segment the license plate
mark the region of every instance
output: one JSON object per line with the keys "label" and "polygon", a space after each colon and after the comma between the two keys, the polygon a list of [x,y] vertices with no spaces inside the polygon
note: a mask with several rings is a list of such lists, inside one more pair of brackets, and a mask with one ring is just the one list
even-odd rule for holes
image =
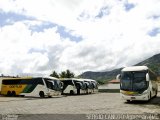
{"label": "license plate", "polygon": [[131,99],[135,99],[135,97],[131,97]]}

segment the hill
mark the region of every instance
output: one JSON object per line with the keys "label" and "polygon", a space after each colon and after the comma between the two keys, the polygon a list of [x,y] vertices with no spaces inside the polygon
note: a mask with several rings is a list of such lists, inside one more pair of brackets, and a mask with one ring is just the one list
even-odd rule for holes
{"label": "hill", "polygon": [[[94,79],[100,82],[105,83],[110,80],[113,79],[115,79],[117,74],[119,74],[122,68],[118,68],[120,69],[115,69],[110,71],[102,72],[95,72],[89,71],[85,72],[79,76],[79,77],[91,79]],[[147,65],[145,66],[147,66],[153,71],[160,76],[160,54],[157,54],[153,56],[133,66]]]}
{"label": "hill", "polygon": [[146,65],[147,66],[159,76],[160,76],[160,54],[157,54],[153,56],[135,65],[135,66]]}

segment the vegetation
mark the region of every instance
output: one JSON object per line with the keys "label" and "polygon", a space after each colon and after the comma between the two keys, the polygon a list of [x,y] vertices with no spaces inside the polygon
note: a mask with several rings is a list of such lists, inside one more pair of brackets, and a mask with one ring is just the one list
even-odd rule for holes
{"label": "vegetation", "polygon": [[154,65],[152,64],[148,65],[148,66],[151,70],[157,74],[159,74],[160,72],[160,64],[159,63],[155,64]]}
{"label": "vegetation", "polygon": [[105,84],[109,82],[108,81],[115,79],[118,74],[119,74],[122,68],[118,69],[116,69],[111,71],[101,72],[93,72],[89,71],[84,73],[79,76],[79,77],[84,78],[93,79],[98,81],[100,85],[101,84]]}
{"label": "vegetation", "polygon": [[104,80],[97,80],[97,82],[101,85],[106,84],[106,81]]}
{"label": "vegetation", "polygon": [[58,78],[74,78],[75,76],[75,74],[69,70],[68,69],[65,71],[63,71],[59,74],[55,71],[52,72],[52,74],[50,74],[50,76]]}
{"label": "vegetation", "polygon": [[59,78],[59,76],[56,71],[53,71],[51,75],[50,73],[50,76],[53,77]]}

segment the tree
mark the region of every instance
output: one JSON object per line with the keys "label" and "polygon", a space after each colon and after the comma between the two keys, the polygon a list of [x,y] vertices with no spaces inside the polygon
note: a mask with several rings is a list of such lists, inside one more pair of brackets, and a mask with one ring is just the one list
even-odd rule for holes
{"label": "tree", "polygon": [[66,71],[62,71],[59,76],[62,78],[73,78],[74,77],[74,73],[67,69]]}
{"label": "tree", "polygon": [[66,78],[66,73],[67,72],[63,71],[58,75],[62,78]]}
{"label": "tree", "polygon": [[53,77],[59,78],[59,76],[56,71],[53,71],[51,75],[50,73],[50,76]]}
{"label": "tree", "polygon": [[66,70],[66,78],[74,78],[74,73],[69,70]]}

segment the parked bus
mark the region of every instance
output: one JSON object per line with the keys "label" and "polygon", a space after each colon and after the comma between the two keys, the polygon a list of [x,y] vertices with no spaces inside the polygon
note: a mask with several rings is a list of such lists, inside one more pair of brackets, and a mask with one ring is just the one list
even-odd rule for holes
{"label": "parked bus", "polygon": [[98,91],[98,85],[99,85],[97,81],[92,79],[90,79],[93,85],[93,93],[97,93]]}
{"label": "parked bus", "polygon": [[2,80],[5,79],[7,79],[10,78],[8,79],[13,78],[17,78],[13,76],[0,76],[0,95],[1,93]]}
{"label": "parked bus", "polygon": [[61,91],[62,85],[59,79],[52,77],[25,77],[23,78],[5,78],[2,80],[1,89],[1,93],[2,95],[13,96],[39,96],[43,98],[44,97],[49,97],[56,96],[61,94]]}
{"label": "parked bus", "polygon": [[156,74],[151,71],[147,66],[133,66],[131,67],[127,67],[121,70],[121,75],[120,73],[117,77],[117,79],[120,79],[120,94],[122,98],[123,99],[127,100],[127,102],[135,100],[143,100],[147,101],[151,99],[152,97],[156,97],[157,95],[158,89],[157,78]]}
{"label": "parked bus", "polygon": [[89,94],[98,92],[98,84],[95,80],[89,79],[83,79],[86,84],[87,89],[87,93],[89,93]]}
{"label": "parked bus", "polygon": [[75,94],[79,95],[80,94],[86,94],[87,93],[86,89],[86,85],[84,81],[85,80],[73,78],[64,78],[60,80],[63,82],[62,94],[71,94],[71,95]]}
{"label": "parked bus", "polygon": [[1,95],[1,90],[2,80],[5,78],[2,77],[0,77],[0,93]]}

